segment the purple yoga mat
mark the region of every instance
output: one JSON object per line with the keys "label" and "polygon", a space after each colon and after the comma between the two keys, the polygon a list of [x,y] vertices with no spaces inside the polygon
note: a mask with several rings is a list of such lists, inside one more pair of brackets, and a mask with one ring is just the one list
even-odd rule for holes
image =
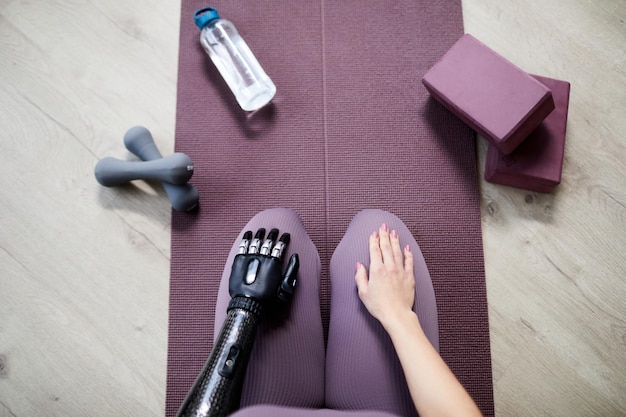
{"label": "purple yoga mat", "polygon": [[171,277],[166,415],[173,417],[212,348],[214,306],[225,259],[238,232],[255,213],[270,207],[290,207],[298,213],[319,251],[322,263],[321,293],[323,321],[327,325],[329,310],[328,262],[354,214],[365,208],[380,208],[394,213],[407,224],[423,251],[432,278],[438,304],[441,354],[486,415],[494,415],[488,321],[475,148],[471,130],[429,96],[420,79],[463,33],[461,0],[364,2],[350,1],[216,1],[212,4],[224,18],[232,20],[278,88],[273,104],[251,116],[245,115],[199,44],[199,32],[193,22],[193,12],[207,3],[182,0],[175,151],[187,153],[196,164],[192,182],[201,192],[198,212],[172,214]]}

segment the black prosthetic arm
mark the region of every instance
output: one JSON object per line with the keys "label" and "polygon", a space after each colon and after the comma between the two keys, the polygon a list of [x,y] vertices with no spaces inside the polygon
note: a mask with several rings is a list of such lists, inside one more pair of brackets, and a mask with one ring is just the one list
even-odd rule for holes
{"label": "black prosthetic arm", "polygon": [[229,309],[228,314],[211,354],[178,413],[179,417],[226,416],[235,410],[239,403],[242,385],[249,355],[251,351],[259,319],[260,305],[254,298],[236,297],[231,300],[229,307],[234,304],[234,308]]}
{"label": "black prosthetic arm", "polygon": [[291,256],[284,275],[282,273],[282,256],[289,242],[289,234],[283,234],[278,242],[273,244],[278,235],[278,230],[272,229],[264,241],[265,229],[260,229],[253,240],[251,231],[245,233],[232,267],[229,283],[229,291],[232,298],[228,306],[228,314],[212,351],[205,365],[178,412],[177,417],[209,417],[226,416],[238,408],[247,364],[252,348],[258,324],[262,316],[263,309],[275,303],[290,301],[295,286],[299,263],[297,253]]}

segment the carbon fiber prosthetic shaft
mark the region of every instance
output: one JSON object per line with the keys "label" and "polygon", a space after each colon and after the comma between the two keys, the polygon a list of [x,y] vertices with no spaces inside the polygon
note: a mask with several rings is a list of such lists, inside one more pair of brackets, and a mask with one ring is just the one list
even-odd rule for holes
{"label": "carbon fiber prosthetic shaft", "polygon": [[252,298],[242,297],[235,297],[230,302],[227,316],[213,349],[205,365],[178,412],[177,417],[219,417],[226,416],[238,408],[248,360],[252,349],[261,311],[261,304]]}

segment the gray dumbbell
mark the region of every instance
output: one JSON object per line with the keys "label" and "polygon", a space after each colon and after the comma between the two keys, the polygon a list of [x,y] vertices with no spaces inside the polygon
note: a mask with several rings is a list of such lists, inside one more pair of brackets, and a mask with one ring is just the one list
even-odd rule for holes
{"label": "gray dumbbell", "polygon": [[[149,130],[141,126],[136,126],[129,129],[124,136],[124,143],[127,149],[143,161],[151,161],[163,159],[161,154],[157,148],[155,143]],[[178,185],[163,181],[163,185],[173,208],[179,211],[189,211],[193,209],[197,206],[199,199],[199,193],[196,187],[190,184]]]}
{"label": "gray dumbbell", "polygon": [[141,162],[129,161],[125,161],[109,157],[104,158],[98,162],[95,168],[95,176],[99,183],[104,186],[113,186],[138,179],[157,180],[169,183],[180,185],[187,183],[193,174],[193,163],[189,157],[182,153],[175,153],[164,158]]}

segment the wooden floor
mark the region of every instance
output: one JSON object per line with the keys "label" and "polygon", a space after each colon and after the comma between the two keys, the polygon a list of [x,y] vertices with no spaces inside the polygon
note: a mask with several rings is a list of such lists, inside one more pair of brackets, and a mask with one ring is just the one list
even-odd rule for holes
{"label": "wooden floor", "polygon": [[[92,170],[101,157],[131,158],[121,142],[125,129],[138,124],[150,127],[163,154],[173,152],[180,3],[159,1],[0,0],[0,179],[0,416],[163,416],[165,391],[168,303],[170,208],[164,192],[141,182],[110,190],[97,185]],[[553,194],[539,194],[481,182],[484,242],[488,288],[496,413],[501,416],[626,416],[626,2],[622,0],[467,0],[463,2],[466,30],[527,71],[572,82],[563,182]],[[480,140],[481,166],[487,146]]]}

